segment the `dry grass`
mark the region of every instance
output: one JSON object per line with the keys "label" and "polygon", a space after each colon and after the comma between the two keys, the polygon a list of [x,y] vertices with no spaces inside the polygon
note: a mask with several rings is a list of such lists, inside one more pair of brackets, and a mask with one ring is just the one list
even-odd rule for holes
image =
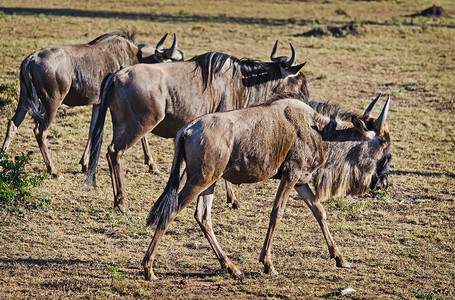
{"label": "dry grass", "polygon": [[[34,191],[38,197],[52,200],[48,206],[3,208],[0,212],[0,298],[221,298],[338,298],[337,292],[350,286],[355,289],[354,298],[405,298],[450,299],[454,297],[455,261],[454,251],[455,145],[454,105],[455,59],[455,19],[432,20],[404,17],[433,5],[432,1],[221,1],[190,4],[180,0],[162,2],[120,1],[45,1],[5,0],[0,8],[0,84],[17,82],[20,62],[32,51],[47,46],[86,42],[101,34],[122,29],[136,30],[144,43],[155,44],[164,32],[176,32],[186,58],[209,51],[220,51],[236,56],[267,60],[275,39],[280,39],[279,53],[289,54],[288,41],[296,47],[299,61],[307,61],[305,68],[312,98],[319,100],[332,100],[354,110],[361,110],[377,92],[393,95],[389,122],[393,140],[392,179],[394,186],[386,197],[335,198],[326,202],[330,227],[341,251],[353,266],[351,270],[338,269],[330,259],[320,229],[310,212],[295,194],[289,202],[285,217],[279,225],[273,249],[274,261],[281,276],[273,277],[264,275],[258,258],[268,223],[268,218],[278,182],[272,181],[239,187],[235,190],[247,209],[236,211],[224,205],[224,190],[218,188],[213,215],[215,231],[224,250],[246,275],[237,280],[220,271],[218,262],[192,216],[194,205],[184,211],[171,226],[160,246],[154,268],[160,280],[155,282],[144,282],[140,263],[154,231],[145,227],[145,218],[153,202],[164,188],[172,157],[172,141],[150,136],[154,152],[163,173],[157,176],[147,173],[139,144],[129,150],[124,157],[126,183],[132,215],[127,219],[111,211],[113,200],[106,161],[102,158],[98,174],[100,188],[88,192],[77,164],[83,149],[90,117],[90,108],[62,108],[57,121],[51,126],[49,139],[51,154],[66,179],[50,179]],[[35,151],[28,171],[37,173],[45,169],[32,133],[32,122],[28,117],[21,126],[9,152]],[[358,36],[310,38],[299,36],[304,32],[321,25],[340,25],[353,20],[363,25]],[[435,4],[443,6],[449,15],[455,16],[455,2],[442,0]],[[0,120],[4,129],[15,107],[3,108]],[[113,278],[106,264],[120,267],[123,278]],[[113,131],[107,123],[106,135]]]}

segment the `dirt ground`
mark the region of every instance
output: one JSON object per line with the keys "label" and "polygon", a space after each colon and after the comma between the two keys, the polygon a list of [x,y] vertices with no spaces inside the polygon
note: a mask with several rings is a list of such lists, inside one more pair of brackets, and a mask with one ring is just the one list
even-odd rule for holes
{"label": "dirt ground", "polygon": [[[140,264],[154,231],[145,226],[145,219],[153,203],[164,189],[173,157],[173,142],[149,134],[152,150],[162,172],[157,175],[149,173],[143,162],[142,148],[138,144],[127,151],[123,159],[125,180],[132,215],[124,216],[112,210],[113,195],[104,152],[111,138],[112,128],[108,115],[98,175],[98,189],[87,190],[78,162],[84,148],[90,120],[91,107],[62,107],[48,135],[51,154],[64,178],[50,178],[33,190],[36,198],[27,205],[0,207],[0,299],[59,299],[71,298],[94,299],[206,299],[210,298],[271,299],[357,298],[362,299],[451,299],[455,297],[455,258],[454,254],[455,206],[455,91],[455,21],[451,18],[410,17],[434,4],[430,1],[207,1],[188,3],[180,0],[158,1],[56,1],[4,0],[0,5],[0,85],[18,84],[20,62],[31,52],[44,47],[88,42],[104,33],[126,29],[136,31],[141,41],[154,46],[165,32],[178,34],[180,48],[187,58],[210,51],[227,53],[239,58],[245,57],[267,61],[275,41],[279,40],[278,55],[290,55],[289,42],[296,48],[298,62],[307,62],[303,70],[308,79],[311,98],[320,101],[330,100],[354,111],[362,111],[378,92],[392,97],[388,121],[392,138],[391,186],[386,195],[372,194],[361,197],[340,197],[324,201],[330,229],[338,246],[353,268],[340,270],[330,258],[322,233],[312,214],[294,191],[291,195],[284,218],[278,226],[272,252],[278,276],[266,276],[258,259],[267,229],[271,207],[279,182],[271,180],[257,184],[236,186],[235,191],[245,208],[236,211],[225,204],[225,193],[220,182],[217,187],[212,216],[216,235],[228,256],[245,274],[238,279],[221,270],[215,256],[193,217],[194,203],[173,222],[160,245],[154,267],[158,281],[144,281]],[[12,155],[34,151],[26,171],[38,175],[45,167],[33,134],[33,121],[27,117],[8,151]],[[301,34],[322,27],[340,27],[355,23],[360,29],[356,35],[306,37]],[[13,103],[1,107],[0,123],[2,136],[17,104],[16,96]],[[455,2],[444,0],[436,2],[450,16],[455,15]],[[344,297],[339,293],[347,287],[356,291]]]}

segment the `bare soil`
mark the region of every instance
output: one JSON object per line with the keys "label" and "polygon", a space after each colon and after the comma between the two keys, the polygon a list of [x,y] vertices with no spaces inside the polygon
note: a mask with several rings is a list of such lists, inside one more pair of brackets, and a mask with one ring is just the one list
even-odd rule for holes
{"label": "bare soil", "polygon": [[[0,85],[18,82],[20,62],[33,51],[45,47],[88,42],[102,34],[124,29],[136,31],[141,42],[153,45],[167,32],[177,34],[180,48],[187,58],[210,51],[219,51],[239,57],[268,60],[275,41],[279,40],[278,55],[290,55],[289,41],[296,48],[298,62],[307,62],[303,69],[308,79],[311,98],[320,101],[330,100],[354,111],[362,111],[377,93],[391,95],[392,100],[388,121],[393,141],[391,171],[392,186],[386,195],[336,198],[324,202],[332,235],[353,269],[339,269],[330,258],[320,228],[309,210],[294,192],[291,196],[284,217],[278,226],[272,252],[279,276],[265,276],[258,260],[278,182],[273,180],[234,188],[245,209],[233,210],[225,202],[225,193],[220,183],[216,191],[212,218],[216,235],[228,256],[245,274],[236,279],[223,271],[193,217],[194,203],[173,222],[159,247],[154,269],[159,280],[150,282],[144,280],[140,264],[154,231],[145,226],[145,219],[153,203],[164,189],[173,157],[173,141],[149,135],[152,150],[162,172],[158,175],[150,174],[144,166],[141,145],[136,145],[127,151],[123,159],[126,186],[132,215],[126,217],[112,211],[113,199],[107,164],[102,154],[98,171],[98,189],[87,190],[78,162],[85,144],[90,118],[90,107],[62,107],[48,133],[50,152],[65,179],[48,179],[33,191],[36,197],[28,205],[0,207],[0,299],[205,299],[209,298],[244,299],[283,299],[345,298],[339,293],[349,287],[357,291],[345,297],[361,299],[453,299],[455,275],[455,124],[454,120],[455,44],[455,21],[451,18],[425,19],[404,17],[434,4],[430,1],[218,1],[185,2],[180,0],[156,1],[118,0],[110,1],[3,0],[0,7]],[[36,175],[46,169],[32,131],[33,121],[27,116],[9,150],[12,156],[34,150],[27,171]],[[357,35],[309,37],[298,35],[320,26],[344,26],[353,22],[363,25]],[[12,104],[5,104],[0,115],[2,134],[17,105],[17,95]],[[443,0],[438,2],[450,16],[455,13],[455,1]],[[112,128],[110,121],[106,124],[103,150],[110,141]]]}

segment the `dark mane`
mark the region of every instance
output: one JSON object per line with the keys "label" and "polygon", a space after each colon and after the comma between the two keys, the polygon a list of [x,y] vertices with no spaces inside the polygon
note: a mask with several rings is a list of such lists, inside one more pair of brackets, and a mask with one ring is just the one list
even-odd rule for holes
{"label": "dark mane", "polygon": [[229,63],[229,68],[235,68],[234,70],[232,79],[236,79],[240,74],[244,75],[242,81],[245,86],[249,87],[266,82],[276,80],[282,78],[279,66],[272,63],[265,63],[261,61],[248,59],[244,58],[240,59],[227,54],[215,52],[210,52],[192,58],[190,61],[194,61],[196,63],[196,67],[194,71],[200,69],[201,71],[204,84],[204,89],[206,89],[208,84],[212,81],[215,75],[219,74],[221,70],[226,63]]}
{"label": "dark mane", "polygon": [[348,121],[349,123],[352,119],[352,116],[355,115],[360,118],[360,115],[346,110],[341,107],[337,104],[329,101],[323,102],[318,102],[314,100],[308,101],[304,95],[295,93],[280,93],[282,94],[277,94],[270,97],[264,104],[268,104],[282,99],[290,98],[294,99],[299,100],[307,104],[314,110],[320,114],[324,116],[343,121]]}
{"label": "dark mane", "polygon": [[323,102],[319,102],[312,100],[307,104],[313,109],[320,114],[331,118],[340,120],[345,121],[351,121],[353,115],[360,117],[360,116],[352,112],[345,110],[338,105],[338,104],[330,102],[331,101]]}
{"label": "dark mane", "polygon": [[107,33],[100,36],[88,43],[89,45],[93,45],[98,43],[110,37],[114,36],[118,36],[126,39],[136,45],[138,45],[136,39],[136,34],[135,32],[131,32],[131,33],[125,30],[122,30],[122,32],[118,33],[117,32]]}
{"label": "dark mane", "polygon": [[235,58],[229,55],[223,53],[213,52],[209,52],[204,54],[196,56],[190,59],[190,61],[194,61],[196,63],[196,67],[193,71],[200,69],[202,75],[204,90],[206,89],[208,84],[213,80],[214,75],[219,73],[226,62],[230,59],[230,67],[232,66]]}

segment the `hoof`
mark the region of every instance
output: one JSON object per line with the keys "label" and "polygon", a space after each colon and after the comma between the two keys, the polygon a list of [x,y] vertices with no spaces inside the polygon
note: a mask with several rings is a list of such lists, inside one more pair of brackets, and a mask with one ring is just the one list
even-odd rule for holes
{"label": "hoof", "polygon": [[240,202],[236,201],[234,201],[232,205],[232,208],[235,209],[244,209],[244,207]]}
{"label": "hoof", "polygon": [[350,269],[351,268],[350,264],[342,259],[336,258],[336,266],[342,268],[346,268]]}
{"label": "hoof", "polygon": [[231,276],[232,275],[234,278],[238,278],[244,274],[238,269],[234,266],[235,267],[229,267],[225,266],[225,267],[221,269],[223,270],[227,270]]}
{"label": "hoof", "polygon": [[124,207],[120,205],[116,206],[116,208],[123,214],[129,216],[131,214],[130,210],[129,210]]}
{"label": "hoof", "polygon": [[235,271],[237,272],[231,272],[230,270],[231,275],[235,278],[239,278],[243,276],[243,273],[239,270]]}
{"label": "hoof", "polygon": [[57,173],[53,172],[48,172],[48,175],[49,173],[52,177],[53,178],[61,179],[64,178],[63,175],[61,175],[58,171]]}
{"label": "hoof", "polygon": [[158,169],[150,169],[149,172],[156,175],[160,174],[162,172]]}
{"label": "hoof", "polygon": [[150,281],[154,281],[158,280],[158,277],[157,276],[153,274],[153,275],[146,269],[144,269],[144,274],[145,280]]}
{"label": "hoof", "polygon": [[278,276],[279,274],[273,266],[271,266],[265,265],[264,268],[264,273],[275,276]]}
{"label": "hoof", "polygon": [[81,168],[81,172],[84,173],[88,172],[87,171],[87,167],[83,165]]}

